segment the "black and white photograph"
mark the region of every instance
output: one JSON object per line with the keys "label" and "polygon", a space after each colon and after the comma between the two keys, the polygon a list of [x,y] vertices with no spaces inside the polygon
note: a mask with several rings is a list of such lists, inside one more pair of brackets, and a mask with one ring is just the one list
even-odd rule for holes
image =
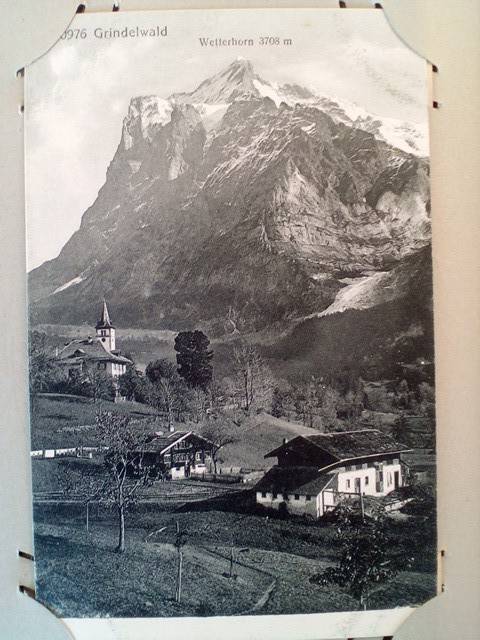
{"label": "black and white photograph", "polygon": [[26,69],[25,136],[31,452],[37,599],[59,617],[198,617],[345,612],[420,606],[437,594],[435,407],[427,63],[397,38],[381,11],[283,10],[93,13],[73,22],[53,47]]}

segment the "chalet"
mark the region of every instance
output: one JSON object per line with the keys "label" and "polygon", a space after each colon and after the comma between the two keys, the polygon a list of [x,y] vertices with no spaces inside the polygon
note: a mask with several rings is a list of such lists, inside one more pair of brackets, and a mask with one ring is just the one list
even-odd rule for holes
{"label": "chalet", "polygon": [[131,364],[131,360],[121,355],[120,351],[116,350],[115,328],[111,322],[106,302],[104,300],[101,316],[96,325],[96,337],[89,337],[73,340],[66,344],[62,350],[56,354],[55,364],[68,375],[85,374],[89,370],[104,372],[107,376],[111,377],[116,389],[119,377],[126,372],[127,365]]}
{"label": "chalet", "polygon": [[277,465],[271,468],[256,486],[256,500],[258,504],[275,509],[283,509],[290,513],[318,518],[336,506],[343,496],[361,496],[383,497],[406,483],[406,468],[400,457],[410,449],[377,430],[371,428],[354,431],[298,436],[265,455],[265,458],[277,457]]}
{"label": "chalet", "polygon": [[141,449],[142,461],[142,467],[150,467],[161,473],[165,477],[176,479],[188,477],[192,475],[201,475],[210,469],[213,444],[206,439],[190,431],[175,431],[167,434],[156,433],[148,439]]}

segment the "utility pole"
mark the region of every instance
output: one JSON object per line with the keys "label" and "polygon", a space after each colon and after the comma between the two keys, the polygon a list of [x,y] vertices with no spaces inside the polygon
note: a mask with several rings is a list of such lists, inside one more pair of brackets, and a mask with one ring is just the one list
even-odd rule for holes
{"label": "utility pole", "polygon": [[175,598],[176,602],[180,603],[181,599],[182,583],[183,557],[183,553],[182,548],[185,543],[185,538],[184,533],[181,532],[179,523],[177,520],[176,525],[176,533],[175,546],[177,549],[178,555],[177,576]]}
{"label": "utility pole", "polygon": [[178,564],[177,581],[176,594],[175,598],[176,602],[180,603],[181,599],[182,581],[182,577],[183,553],[179,547],[178,554]]}
{"label": "utility pole", "polygon": [[232,578],[233,576],[234,556],[234,548],[232,544],[230,552],[230,559],[229,574],[229,578]]}

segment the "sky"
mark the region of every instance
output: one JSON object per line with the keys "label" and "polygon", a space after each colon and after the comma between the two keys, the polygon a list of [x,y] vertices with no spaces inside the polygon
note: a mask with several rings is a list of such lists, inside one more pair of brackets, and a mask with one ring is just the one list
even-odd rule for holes
{"label": "sky", "polygon": [[[85,39],[60,40],[45,54],[26,69],[25,131],[26,157],[27,267],[31,269],[56,256],[80,224],[83,213],[92,204],[105,180],[106,171],[120,140],[122,125],[131,97],[154,94],[166,98],[174,92],[191,91],[205,79],[226,67],[238,56],[250,59],[258,75],[270,82],[301,84],[314,89],[318,94],[354,102],[373,114],[415,122],[426,122],[427,113],[426,63],[402,43],[390,28],[382,11],[362,10],[297,9],[256,10],[125,12],[103,14],[87,13],[76,16],[70,28],[86,28]],[[199,43],[199,37],[254,38],[271,35],[294,40],[290,46],[271,46],[202,48]],[[169,28],[166,38],[100,40],[93,36],[94,29],[157,26]]]}

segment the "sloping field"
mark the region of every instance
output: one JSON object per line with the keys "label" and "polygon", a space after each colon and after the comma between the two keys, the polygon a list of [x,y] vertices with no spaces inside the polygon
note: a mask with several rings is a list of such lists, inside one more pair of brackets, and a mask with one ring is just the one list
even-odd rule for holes
{"label": "sloping field", "polygon": [[95,404],[90,398],[63,394],[42,394],[37,400],[35,409],[31,417],[31,431],[32,449],[60,448],[82,446],[94,446],[98,444],[94,431],[95,415],[98,411],[111,411],[116,413],[129,415],[133,421],[137,421],[140,425],[146,421],[151,422],[154,426],[157,412],[150,406],[133,402],[127,402],[115,403],[99,399]]}
{"label": "sloping field", "polygon": [[261,414],[240,428],[237,433],[238,441],[229,445],[222,449],[220,457],[225,465],[238,466],[248,470],[267,469],[277,462],[275,458],[264,459],[264,455],[282,444],[284,439],[288,440],[303,434],[314,434],[319,432],[299,424],[276,418],[267,414]]}
{"label": "sloping field", "polygon": [[[85,529],[84,513],[78,508],[36,506],[35,549],[37,569],[37,598],[60,616],[171,616],[296,613],[355,610],[360,606],[355,599],[334,585],[323,586],[310,583],[310,577],[336,562],[337,549],[334,527],[305,522],[262,517],[258,515],[212,511],[165,512],[161,506],[155,510],[142,506],[127,515],[126,552],[118,555],[114,550],[117,533],[114,514],[107,511],[92,515],[88,534]],[[369,601],[369,608],[385,608],[402,605],[416,605],[434,595],[435,577],[432,570],[421,571],[418,564],[412,571],[403,572],[394,579],[374,590]],[[174,600],[178,555],[175,545],[177,526],[184,536],[183,557],[183,595],[180,604]],[[418,526],[413,522],[391,525],[404,540],[407,527]],[[426,551],[423,547],[417,551],[422,557]]]}

